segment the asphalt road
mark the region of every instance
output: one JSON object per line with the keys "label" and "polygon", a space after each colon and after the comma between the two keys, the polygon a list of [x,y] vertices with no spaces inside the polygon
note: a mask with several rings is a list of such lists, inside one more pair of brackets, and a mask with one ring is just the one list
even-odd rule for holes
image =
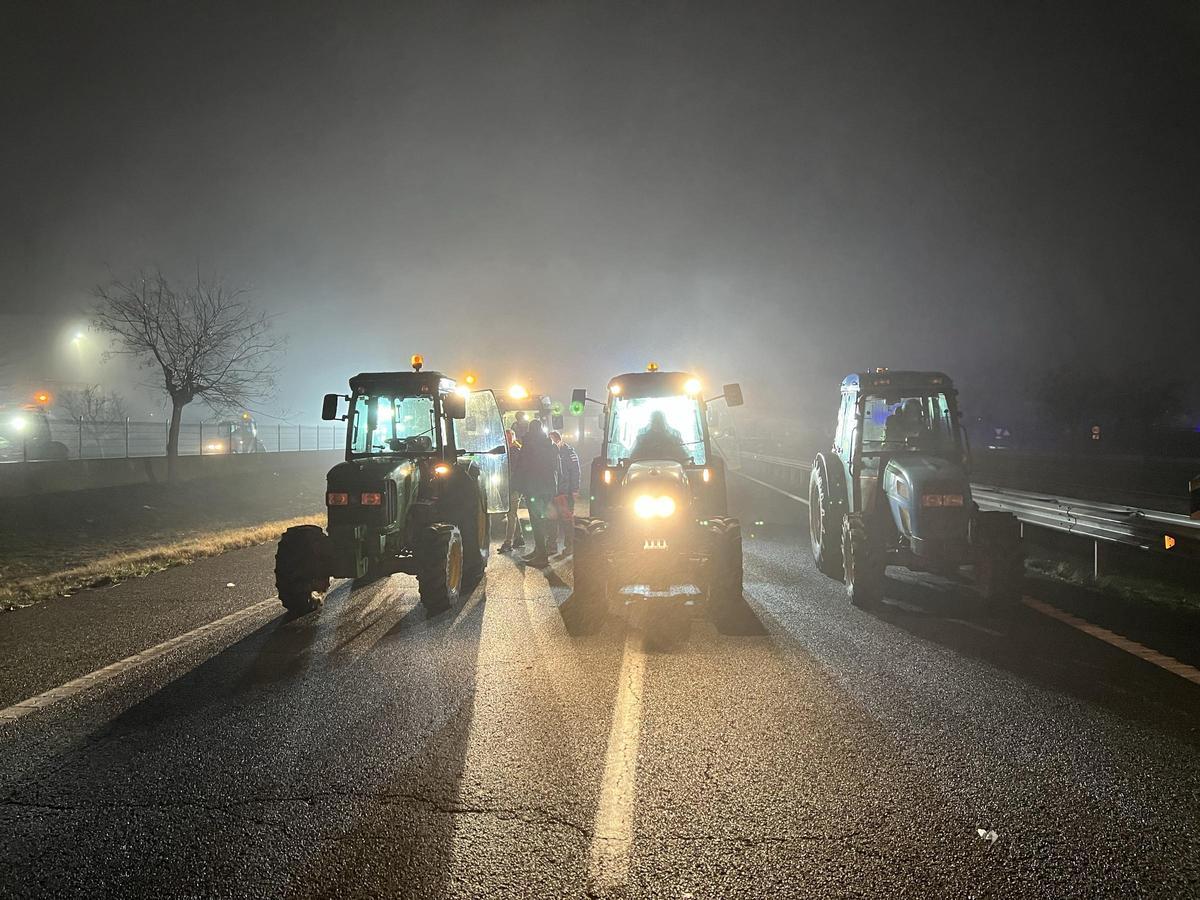
{"label": "asphalt road", "polygon": [[[569,593],[569,566],[546,574],[493,555],[486,583],[450,613],[429,619],[406,575],[362,585],[338,584],[320,613],[292,620],[272,601],[270,546],[240,551],[128,583],[0,615],[0,709],[43,695],[37,707],[0,725],[0,896],[411,897],[1188,897],[1200,894],[1200,687],[1028,608],[999,619],[983,615],[960,584],[891,578],[888,605],[871,615],[850,607],[839,586],[816,573],[795,533],[746,540],[747,617],[733,633],[718,632],[698,604],[681,620],[643,603],[615,604],[601,634],[568,635],[558,608]],[[154,646],[155,654],[114,668],[110,665]],[[98,670],[102,674],[53,695],[53,690]]]}

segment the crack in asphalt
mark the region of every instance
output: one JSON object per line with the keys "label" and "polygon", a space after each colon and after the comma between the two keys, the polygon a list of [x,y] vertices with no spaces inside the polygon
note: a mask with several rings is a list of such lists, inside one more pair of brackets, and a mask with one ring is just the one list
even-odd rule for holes
{"label": "crack in asphalt", "polygon": [[[511,819],[534,816],[547,823],[559,825],[577,832],[584,840],[591,840],[592,832],[587,827],[556,814],[542,807],[530,806],[481,806],[447,803],[434,797],[414,793],[374,792],[350,792],[340,793],[292,795],[248,798],[227,803],[209,803],[182,801],[154,803],[123,802],[72,804],[41,803],[10,798],[0,799],[0,806],[59,812],[84,812],[108,810],[138,810],[161,811],[176,809],[193,809],[211,812],[232,813],[244,807],[300,803],[310,805],[348,800],[366,801],[387,805],[402,803],[422,804],[444,815],[486,815]],[[259,824],[278,824],[259,820]]]}

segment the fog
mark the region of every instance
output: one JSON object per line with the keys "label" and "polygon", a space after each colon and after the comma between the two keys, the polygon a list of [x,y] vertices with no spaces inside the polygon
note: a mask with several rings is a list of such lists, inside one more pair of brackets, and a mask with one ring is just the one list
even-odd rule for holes
{"label": "fog", "polygon": [[[863,366],[949,370],[976,405],[1006,410],[1026,401],[1041,372],[1059,366],[1169,380],[1194,370],[1195,286],[1200,280],[1199,16],[1193,3],[1065,6],[840,4],[557,3],[281,5],[8,3],[1,15],[4,88],[0,234],[6,355],[24,377],[73,379],[84,369],[55,355],[63,331],[84,320],[92,284],[149,266],[186,279],[200,269],[252,290],[290,339],[277,397],[262,408],[315,420],[321,392],[340,388],[354,371],[403,367],[413,351],[451,375],[472,369],[491,385],[519,381],[561,393],[646,364],[695,369],[712,383],[741,380],[749,405],[799,417],[832,415],[837,380]],[[86,380],[131,383],[135,375],[92,351]]]}

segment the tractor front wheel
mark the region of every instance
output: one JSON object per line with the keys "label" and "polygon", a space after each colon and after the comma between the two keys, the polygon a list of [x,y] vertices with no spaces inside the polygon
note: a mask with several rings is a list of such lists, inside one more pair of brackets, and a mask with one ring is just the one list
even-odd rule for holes
{"label": "tractor front wheel", "polygon": [[278,596],[285,608],[298,615],[306,614],[320,607],[329,588],[332,568],[330,539],[318,525],[302,525],[287,529],[280,538],[276,554],[275,577]]}
{"label": "tractor front wheel", "polygon": [[817,569],[829,577],[838,580],[843,579],[843,561],[841,523],[838,513],[840,505],[832,495],[828,476],[822,461],[819,457],[814,463],[811,471],[809,497],[809,520],[811,549]]}
{"label": "tractor front wheel", "polygon": [[709,520],[709,571],[708,588],[710,611],[719,628],[733,626],[740,613],[744,613],[742,536],[738,519],[728,517],[715,517]]}
{"label": "tractor front wheel", "polygon": [[464,548],[461,533],[456,526],[448,524],[435,524],[424,529],[417,543],[417,578],[421,603],[430,615],[438,614],[450,608],[459,599],[464,577]]}
{"label": "tractor front wheel", "polygon": [[843,521],[841,548],[843,561],[844,579],[848,596],[854,606],[868,610],[882,601],[886,564],[877,549],[873,547],[867,527],[862,517],[856,514],[847,514]]}
{"label": "tractor front wheel", "polygon": [[576,518],[573,527],[573,590],[560,609],[569,631],[573,634],[590,634],[600,629],[607,612],[608,596],[608,565],[606,552],[607,534],[607,522],[591,518]]}

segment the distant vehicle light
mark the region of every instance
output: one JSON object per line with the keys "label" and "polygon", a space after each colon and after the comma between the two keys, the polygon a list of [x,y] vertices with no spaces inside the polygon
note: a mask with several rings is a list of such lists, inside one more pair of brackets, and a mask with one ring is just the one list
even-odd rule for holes
{"label": "distant vehicle light", "polygon": [[379,492],[365,492],[361,494],[360,503],[364,506],[381,506],[383,502],[383,495]]}
{"label": "distant vehicle light", "polygon": [[205,445],[205,450],[209,452],[222,452],[224,449],[224,444],[217,442],[211,442]]}
{"label": "distant vehicle light", "polygon": [[37,404],[42,406],[49,405],[52,399],[52,395],[46,391],[39,391],[34,395],[34,399]]}
{"label": "distant vehicle light", "polygon": [[529,395],[527,390],[521,384],[513,384],[508,391],[510,398],[517,400],[527,399]]}
{"label": "distant vehicle light", "polygon": [[473,374],[467,374],[464,378],[464,383],[469,386],[477,383],[477,377]]}
{"label": "distant vehicle light", "polygon": [[13,429],[18,432],[24,431],[28,423],[25,417],[19,415],[13,417],[10,424]]}
{"label": "distant vehicle light", "polygon": [[452,467],[447,463],[441,462],[434,465],[433,470],[434,474],[438,476],[444,476],[450,473]]}
{"label": "distant vehicle light", "polygon": [[699,394],[703,386],[698,378],[690,378],[685,382],[684,389],[687,394],[692,395]]}
{"label": "distant vehicle light", "polygon": [[345,492],[327,492],[326,497],[326,502],[328,506],[348,506],[349,502],[349,495]]}

